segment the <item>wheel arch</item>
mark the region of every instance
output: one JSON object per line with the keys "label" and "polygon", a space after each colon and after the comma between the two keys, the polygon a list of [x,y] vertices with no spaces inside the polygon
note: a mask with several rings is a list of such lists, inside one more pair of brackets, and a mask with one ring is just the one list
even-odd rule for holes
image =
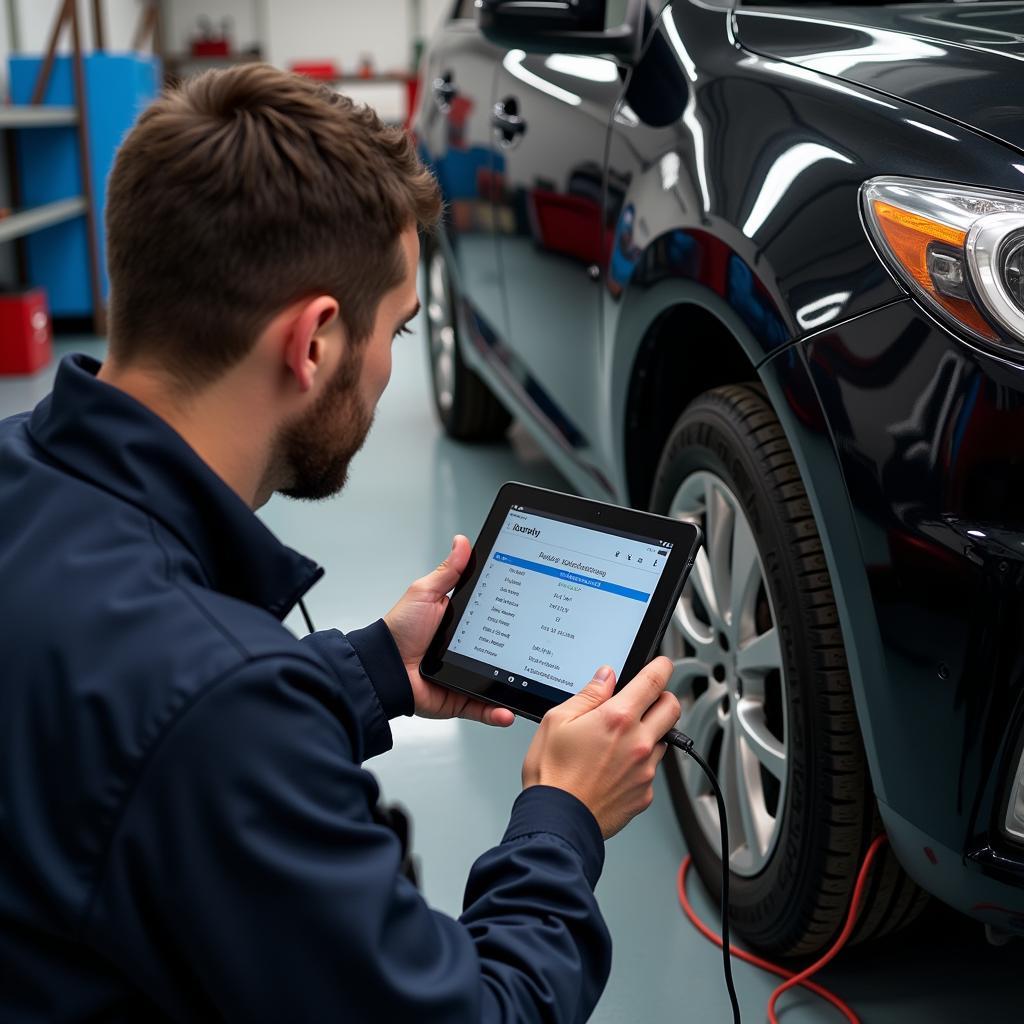
{"label": "wheel arch", "polygon": [[[634,356],[625,397],[622,449],[626,491],[630,504],[646,507],[662,447],[676,421],[690,402],[703,392],[722,385],[753,380],[758,376],[750,353],[718,315],[704,304],[687,299],[670,305],[655,317],[642,336]],[[694,358],[695,345],[683,342],[686,336],[700,338],[699,358]]]}

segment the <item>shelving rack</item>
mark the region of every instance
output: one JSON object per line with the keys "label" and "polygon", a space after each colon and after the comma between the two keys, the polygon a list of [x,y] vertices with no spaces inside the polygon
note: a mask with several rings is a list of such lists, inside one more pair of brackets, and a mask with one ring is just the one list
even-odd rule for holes
{"label": "shelving rack", "polygon": [[[105,305],[102,286],[94,187],[91,171],[82,43],[77,0],[60,0],[43,62],[29,104],[13,105],[0,103],[0,130],[42,129],[76,126],[82,190],[80,195],[69,196],[38,206],[17,210],[0,220],[0,242],[12,241],[70,219],[83,216],[86,220],[89,257],[89,277],[95,331],[102,333],[105,329]],[[73,106],[43,106],[61,36],[66,28],[70,28],[75,102]],[[104,30],[100,0],[91,0],[95,47],[100,52],[104,47]],[[12,49],[16,51],[19,43],[15,4],[9,1],[7,11]],[[16,196],[16,176],[12,174],[12,187]],[[15,165],[12,159],[9,164],[13,171]]]}

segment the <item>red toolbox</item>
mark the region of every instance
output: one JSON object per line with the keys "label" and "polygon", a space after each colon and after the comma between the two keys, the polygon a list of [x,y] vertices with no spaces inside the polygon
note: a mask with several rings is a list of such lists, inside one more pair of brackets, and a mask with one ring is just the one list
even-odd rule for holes
{"label": "red toolbox", "polygon": [[52,357],[52,328],[45,292],[41,287],[23,292],[0,294],[0,375],[31,374],[49,363]]}

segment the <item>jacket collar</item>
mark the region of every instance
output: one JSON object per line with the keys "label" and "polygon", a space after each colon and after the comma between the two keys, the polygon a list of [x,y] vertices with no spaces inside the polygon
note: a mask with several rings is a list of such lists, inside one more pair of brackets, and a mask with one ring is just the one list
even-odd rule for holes
{"label": "jacket collar", "polygon": [[220,479],[168,423],[126,393],[96,378],[101,363],[85,355],[66,356],[60,365],[52,393],[40,402],[29,419],[28,430],[35,441],[68,472],[90,481],[145,511],[164,525],[195,555],[213,589],[259,606],[281,619],[324,572],[315,563],[282,544],[233,490]]}

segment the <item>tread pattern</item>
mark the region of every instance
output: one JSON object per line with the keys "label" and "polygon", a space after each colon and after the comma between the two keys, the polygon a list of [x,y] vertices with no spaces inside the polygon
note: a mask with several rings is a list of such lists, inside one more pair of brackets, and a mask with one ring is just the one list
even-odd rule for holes
{"label": "tread pattern", "polygon": [[[822,543],[807,494],[789,444],[760,384],[753,383],[720,387],[696,399],[679,422],[681,428],[699,402],[705,412],[738,428],[770,499],[780,543],[795,570],[799,599],[789,618],[789,631],[800,629],[814,682],[813,707],[806,710],[815,730],[814,766],[808,771],[817,812],[800,861],[803,869],[818,880],[812,899],[805,899],[782,955],[807,956],[822,951],[840,931],[850,903],[855,878],[869,843],[883,829],[870,781],[852,693],[838,614]],[[925,907],[929,898],[904,872],[888,847],[876,862],[852,942],[878,937],[910,923]],[[673,443],[693,441],[676,427],[663,459],[671,458]],[[758,933],[757,921],[736,920],[737,928]],[[788,648],[786,622],[779,622],[784,648]]]}

